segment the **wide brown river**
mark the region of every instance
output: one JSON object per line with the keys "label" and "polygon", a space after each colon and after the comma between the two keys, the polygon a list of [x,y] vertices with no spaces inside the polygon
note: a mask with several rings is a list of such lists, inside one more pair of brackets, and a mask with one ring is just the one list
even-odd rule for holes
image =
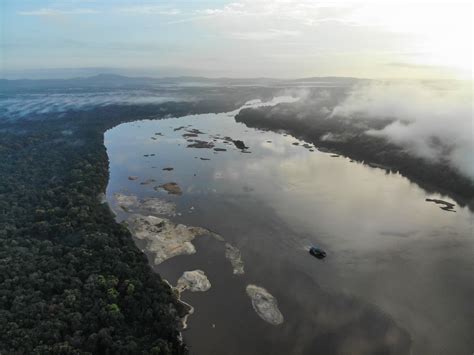
{"label": "wide brown river", "polygon": [[[159,197],[176,204],[177,215],[171,218],[174,222],[203,227],[217,233],[240,250],[245,271],[243,275],[234,274],[231,265],[224,255],[224,244],[209,236],[198,237],[193,242],[197,252],[191,255],[179,255],[153,267],[174,286],[184,271],[199,269],[204,271],[212,286],[207,292],[184,291],[181,298],[195,308],[183,335],[193,354],[472,354],[474,350],[474,261],[473,212],[455,205],[454,212],[442,210],[440,206],[424,200],[429,197],[454,202],[443,195],[428,193],[412,182],[396,173],[391,173],[308,147],[290,135],[254,130],[234,121],[235,112],[197,115],[159,120],[147,120],[119,125],[106,133],[105,141],[110,161],[110,179],[106,194],[110,205],[115,206],[114,192],[133,194],[140,198]],[[257,314],[246,291],[249,283],[264,288],[275,298],[284,321],[277,325],[268,323]],[[209,142],[227,151],[189,147],[184,134],[193,129],[200,130],[197,139]],[[182,188],[182,195],[170,195],[152,187],[168,182],[175,182]],[[327,257],[321,261],[309,255],[308,248],[314,244],[327,251]],[[226,136],[244,141],[249,150],[242,152],[232,142],[226,144],[221,138]],[[156,180],[151,184],[140,184],[150,179]]]}

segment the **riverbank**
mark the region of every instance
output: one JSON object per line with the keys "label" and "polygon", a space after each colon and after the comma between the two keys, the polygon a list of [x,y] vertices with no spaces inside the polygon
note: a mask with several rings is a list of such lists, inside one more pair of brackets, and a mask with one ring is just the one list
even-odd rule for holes
{"label": "riverbank", "polygon": [[229,111],[235,107],[232,101],[211,106],[209,102],[166,103],[159,105],[138,105],[98,107],[94,110],[39,114],[33,119],[4,120],[0,122],[0,193],[1,197],[0,230],[1,259],[9,262],[0,267],[3,277],[0,281],[3,296],[1,306],[3,313],[0,322],[0,352],[48,353],[57,351],[116,352],[156,351],[181,354],[187,351],[179,335],[179,319],[184,310],[171,290],[150,267],[145,257],[136,247],[128,230],[116,222],[109,208],[96,197],[104,194],[109,178],[108,159],[103,139],[104,132],[119,123],[134,120],[151,115],[155,119],[211,110]]}
{"label": "riverbank", "polygon": [[338,117],[327,117],[317,113],[295,119],[300,113],[298,104],[283,104],[277,112],[267,107],[249,108],[240,111],[236,117],[236,121],[244,123],[249,127],[291,134],[297,138],[313,144],[320,150],[344,155],[355,161],[390,172],[397,172],[413,181],[426,190],[432,192],[441,192],[448,195],[462,206],[467,206],[474,212],[474,182],[453,168],[444,161],[431,161],[414,156],[402,147],[396,146],[384,138],[364,133],[374,125],[380,129],[380,125],[391,123],[382,121],[374,122],[358,120],[352,121]]}

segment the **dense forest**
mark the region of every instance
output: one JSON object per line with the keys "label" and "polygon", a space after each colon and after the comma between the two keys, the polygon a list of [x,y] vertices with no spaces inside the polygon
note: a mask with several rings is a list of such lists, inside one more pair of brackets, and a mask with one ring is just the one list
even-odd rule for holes
{"label": "dense forest", "polygon": [[[343,154],[355,160],[360,161],[372,166],[399,173],[407,177],[429,192],[440,192],[450,196],[462,206],[467,205],[474,210],[474,185],[472,181],[451,167],[447,161],[441,161],[435,162],[414,156],[401,147],[389,142],[384,138],[365,134],[368,129],[380,129],[388,124],[392,120],[371,120],[362,118],[349,120],[341,117],[335,117],[327,118],[327,113],[318,111],[319,107],[306,106],[298,104],[281,104],[276,107],[263,107],[255,109],[244,109],[236,116],[236,120],[245,124],[250,127],[287,132],[299,138],[313,143],[321,149]],[[336,100],[341,97],[341,93],[337,94],[331,100]],[[327,102],[328,106],[335,103]]]}
{"label": "dense forest", "polygon": [[[152,271],[145,256],[135,245],[127,228],[116,222],[108,206],[101,201],[108,182],[108,159],[103,140],[104,132],[120,123],[148,118],[153,119],[202,113],[231,111],[251,99],[272,97],[279,89],[245,87],[241,89],[221,88],[207,90],[197,101],[155,104],[98,106],[76,111],[37,114],[19,119],[0,117],[0,353],[40,354],[127,353],[155,354],[186,353],[187,349],[180,339],[179,319],[185,312],[184,306],[178,302],[168,285]],[[378,164],[406,175],[428,190],[445,190],[461,203],[473,200],[474,188],[471,182],[441,162],[435,165],[414,157],[382,139],[365,135],[366,123],[361,121],[355,125],[341,119],[324,120],[308,113],[302,116],[298,105],[282,104],[275,108],[243,109],[236,119],[252,127],[287,131],[296,136],[359,160]],[[321,139],[329,133],[333,134],[332,139]],[[192,91],[197,95],[202,89]]]}
{"label": "dense forest", "polygon": [[29,120],[0,121],[0,353],[41,354],[52,353],[71,354],[88,353],[121,354],[132,353],[153,354],[186,353],[186,347],[180,339],[179,320],[185,309],[176,299],[170,288],[151,269],[144,254],[137,249],[127,228],[115,222],[113,214],[101,198],[108,182],[108,159],[103,140],[104,131],[122,122],[150,117],[157,118],[197,113],[233,110],[237,104],[234,98],[217,102],[167,103],[159,105],[121,106],[98,107],[92,110],[69,112],[56,115],[44,114]]}

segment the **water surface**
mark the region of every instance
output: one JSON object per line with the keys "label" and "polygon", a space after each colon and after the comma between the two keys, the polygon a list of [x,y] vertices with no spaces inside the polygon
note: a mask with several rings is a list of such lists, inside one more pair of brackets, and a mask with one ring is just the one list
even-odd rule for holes
{"label": "water surface", "polygon": [[[120,125],[106,133],[105,142],[110,160],[110,178],[107,193],[110,204],[114,205],[113,192],[133,193],[141,197],[162,197],[176,203],[178,214],[173,221],[207,228],[218,233],[241,250],[245,268],[245,275],[233,275],[231,266],[224,256],[222,244],[209,237],[200,237],[194,243],[198,253],[173,258],[154,268],[174,285],[184,271],[198,269],[205,270],[212,285],[209,291],[202,293],[183,293],[183,299],[196,307],[184,336],[193,353],[259,354],[266,351],[275,354],[367,354],[371,353],[412,354],[471,354],[474,348],[472,333],[474,326],[474,269],[473,214],[466,208],[455,207],[456,212],[443,211],[437,205],[425,201],[426,197],[450,199],[438,194],[429,194],[402,176],[318,151],[311,151],[291,135],[255,130],[234,121],[235,113],[195,115],[172,119],[139,121]],[[276,298],[286,321],[277,327],[264,322],[254,311],[244,288],[251,283],[264,287]],[[188,142],[181,135],[190,129],[198,129],[203,132],[197,139],[215,142],[215,147],[228,149],[219,153],[211,149],[187,148]],[[172,180],[183,188],[183,196],[172,196],[152,188]],[[311,245],[318,245],[327,251],[328,257],[321,261],[310,256],[306,250]],[[218,138],[225,136],[244,141],[250,153],[243,152]],[[154,178],[156,183],[144,185],[139,183]],[[132,182],[128,177],[132,175],[140,177]],[[173,171],[162,171],[171,166]]]}

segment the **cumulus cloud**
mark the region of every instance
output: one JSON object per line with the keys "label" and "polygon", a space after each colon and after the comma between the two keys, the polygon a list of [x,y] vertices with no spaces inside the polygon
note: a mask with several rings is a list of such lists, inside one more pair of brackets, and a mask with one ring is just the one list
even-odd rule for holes
{"label": "cumulus cloud", "polygon": [[367,134],[384,137],[395,144],[405,148],[415,155],[434,161],[446,161],[462,173],[474,179],[474,141],[472,107],[473,98],[471,86],[453,82],[449,82],[442,86],[432,84],[408,83],[375,83],[356,87],[332,112],[332,116],[338,116],[352,118],[387,119],[394,119],[392,123],[379,130],[368,130]]}

